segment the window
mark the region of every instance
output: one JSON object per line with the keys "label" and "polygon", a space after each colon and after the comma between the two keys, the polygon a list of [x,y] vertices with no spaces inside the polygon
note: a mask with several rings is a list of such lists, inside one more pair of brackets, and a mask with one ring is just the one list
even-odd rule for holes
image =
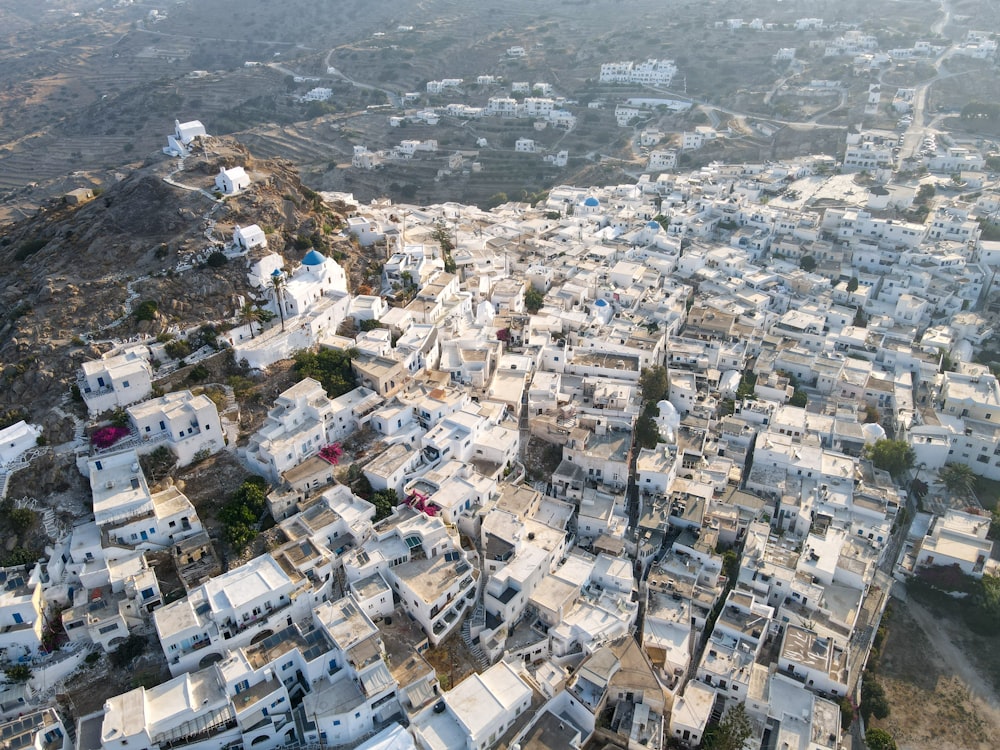
{"label": "window", "polygon": [[125,380],[122,385],[123,385],[123,388],[129,388],[129,381]]}
{"label": "window", "polygon": [[112,624],[99,628],[99,634],[105,634],[119,630],[118,629],[118,623],[112,623]]}

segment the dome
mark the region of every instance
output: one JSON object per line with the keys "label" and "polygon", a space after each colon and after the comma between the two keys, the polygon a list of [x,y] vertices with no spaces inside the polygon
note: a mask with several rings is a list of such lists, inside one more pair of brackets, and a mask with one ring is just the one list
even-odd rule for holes
{"label": "dome", "polygon": [[587,207],[598,207],[600,204],[597,198],[592,196],[588,196],[585,200],[583,205]]}
{"label": "dome", "polygon": [[282,273],[281,269],[276,269],[271,273],[271,277],[277,277],[282,275]]}
{"label": "dome", "polygon": [[662,227],[658,222],[654,220],[650,220],[645,227],[654,231],[655,232],[659,231]]}
{"label": "dome", "polygon": [[322,265],[327,260],[325,256],[318,252],[317,250],[313,249],[308,252],[302,260],[302,264],[306,266],[315,266]]}
{"label": "dome", "polygon": [[886,432],[878,423],[868,423],[861,426],[866,444],[872,444],[886,437]]}
{"label": "dome", "polygon": [[607,306],[607,301],[602,298],[598,298],[600,299],[595,300],[595,306],[599,307],[603,307]]}

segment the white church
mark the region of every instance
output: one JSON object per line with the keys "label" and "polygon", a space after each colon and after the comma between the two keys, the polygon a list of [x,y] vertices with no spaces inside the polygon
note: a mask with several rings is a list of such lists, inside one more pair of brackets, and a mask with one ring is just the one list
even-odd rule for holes
{"label": "white church", "polygon": [[310,250],[299,265],[290,272],[284,270],[284,259],[276,253],[270,253],[252,265],[248,275],[251,284],[257,287],[269,299],[266,307],[278,317],[284,319],[284,331],[279,323],[254,338],[246,326],[232,329],[231,341],[237,361],[245,359],[251,368],[263,369],[301,349],[311,348],[328,336],[332,336],[349,313],[351,304],[345,271],[336,261],[315,250]]}

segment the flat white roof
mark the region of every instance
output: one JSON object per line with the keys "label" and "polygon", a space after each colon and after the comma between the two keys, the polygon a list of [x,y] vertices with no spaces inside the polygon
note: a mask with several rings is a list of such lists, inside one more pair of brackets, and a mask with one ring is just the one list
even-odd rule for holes
{"label": "flat white roof", "polygon": [[204,584],[205,597],[211,602],[213,611],[217,612],[238,608],[248,603],[265,597],[270,593],[276,593],[290,585],[292,581],[275,560],[269,555],[263,555],[238,568],[211,579]]}

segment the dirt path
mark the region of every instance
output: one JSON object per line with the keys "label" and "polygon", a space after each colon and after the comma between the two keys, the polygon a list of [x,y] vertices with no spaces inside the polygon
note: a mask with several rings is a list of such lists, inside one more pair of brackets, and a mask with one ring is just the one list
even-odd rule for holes
{"label": "dirt path", "polygon": [[938,747],[950,750],[992,750],[997,747],[995,738],[1000,737],[1000,704],[990,682],[966,653],[964,644],[970,640],[963,623],[937,616],[912,599],[907,601],[894,600],[888,623],[888,636],[873,678],[884,688],[891,710],[887,719],[871,721],[873,725],[886,729],[895,738],[900,750],[925,750]]}
{"label": "dirt path", "polygon": [[936,617],[918,602],[911,600],[907,602],[908,612],[918,624],[936,648],[939,656],[945,664],[968,688],[972,696],[982,703],[984,708],[1000,728],[1000,700],[986,677],[970,660],[964,650],[956,646],[956,636],[961,636],[954,624]]}

